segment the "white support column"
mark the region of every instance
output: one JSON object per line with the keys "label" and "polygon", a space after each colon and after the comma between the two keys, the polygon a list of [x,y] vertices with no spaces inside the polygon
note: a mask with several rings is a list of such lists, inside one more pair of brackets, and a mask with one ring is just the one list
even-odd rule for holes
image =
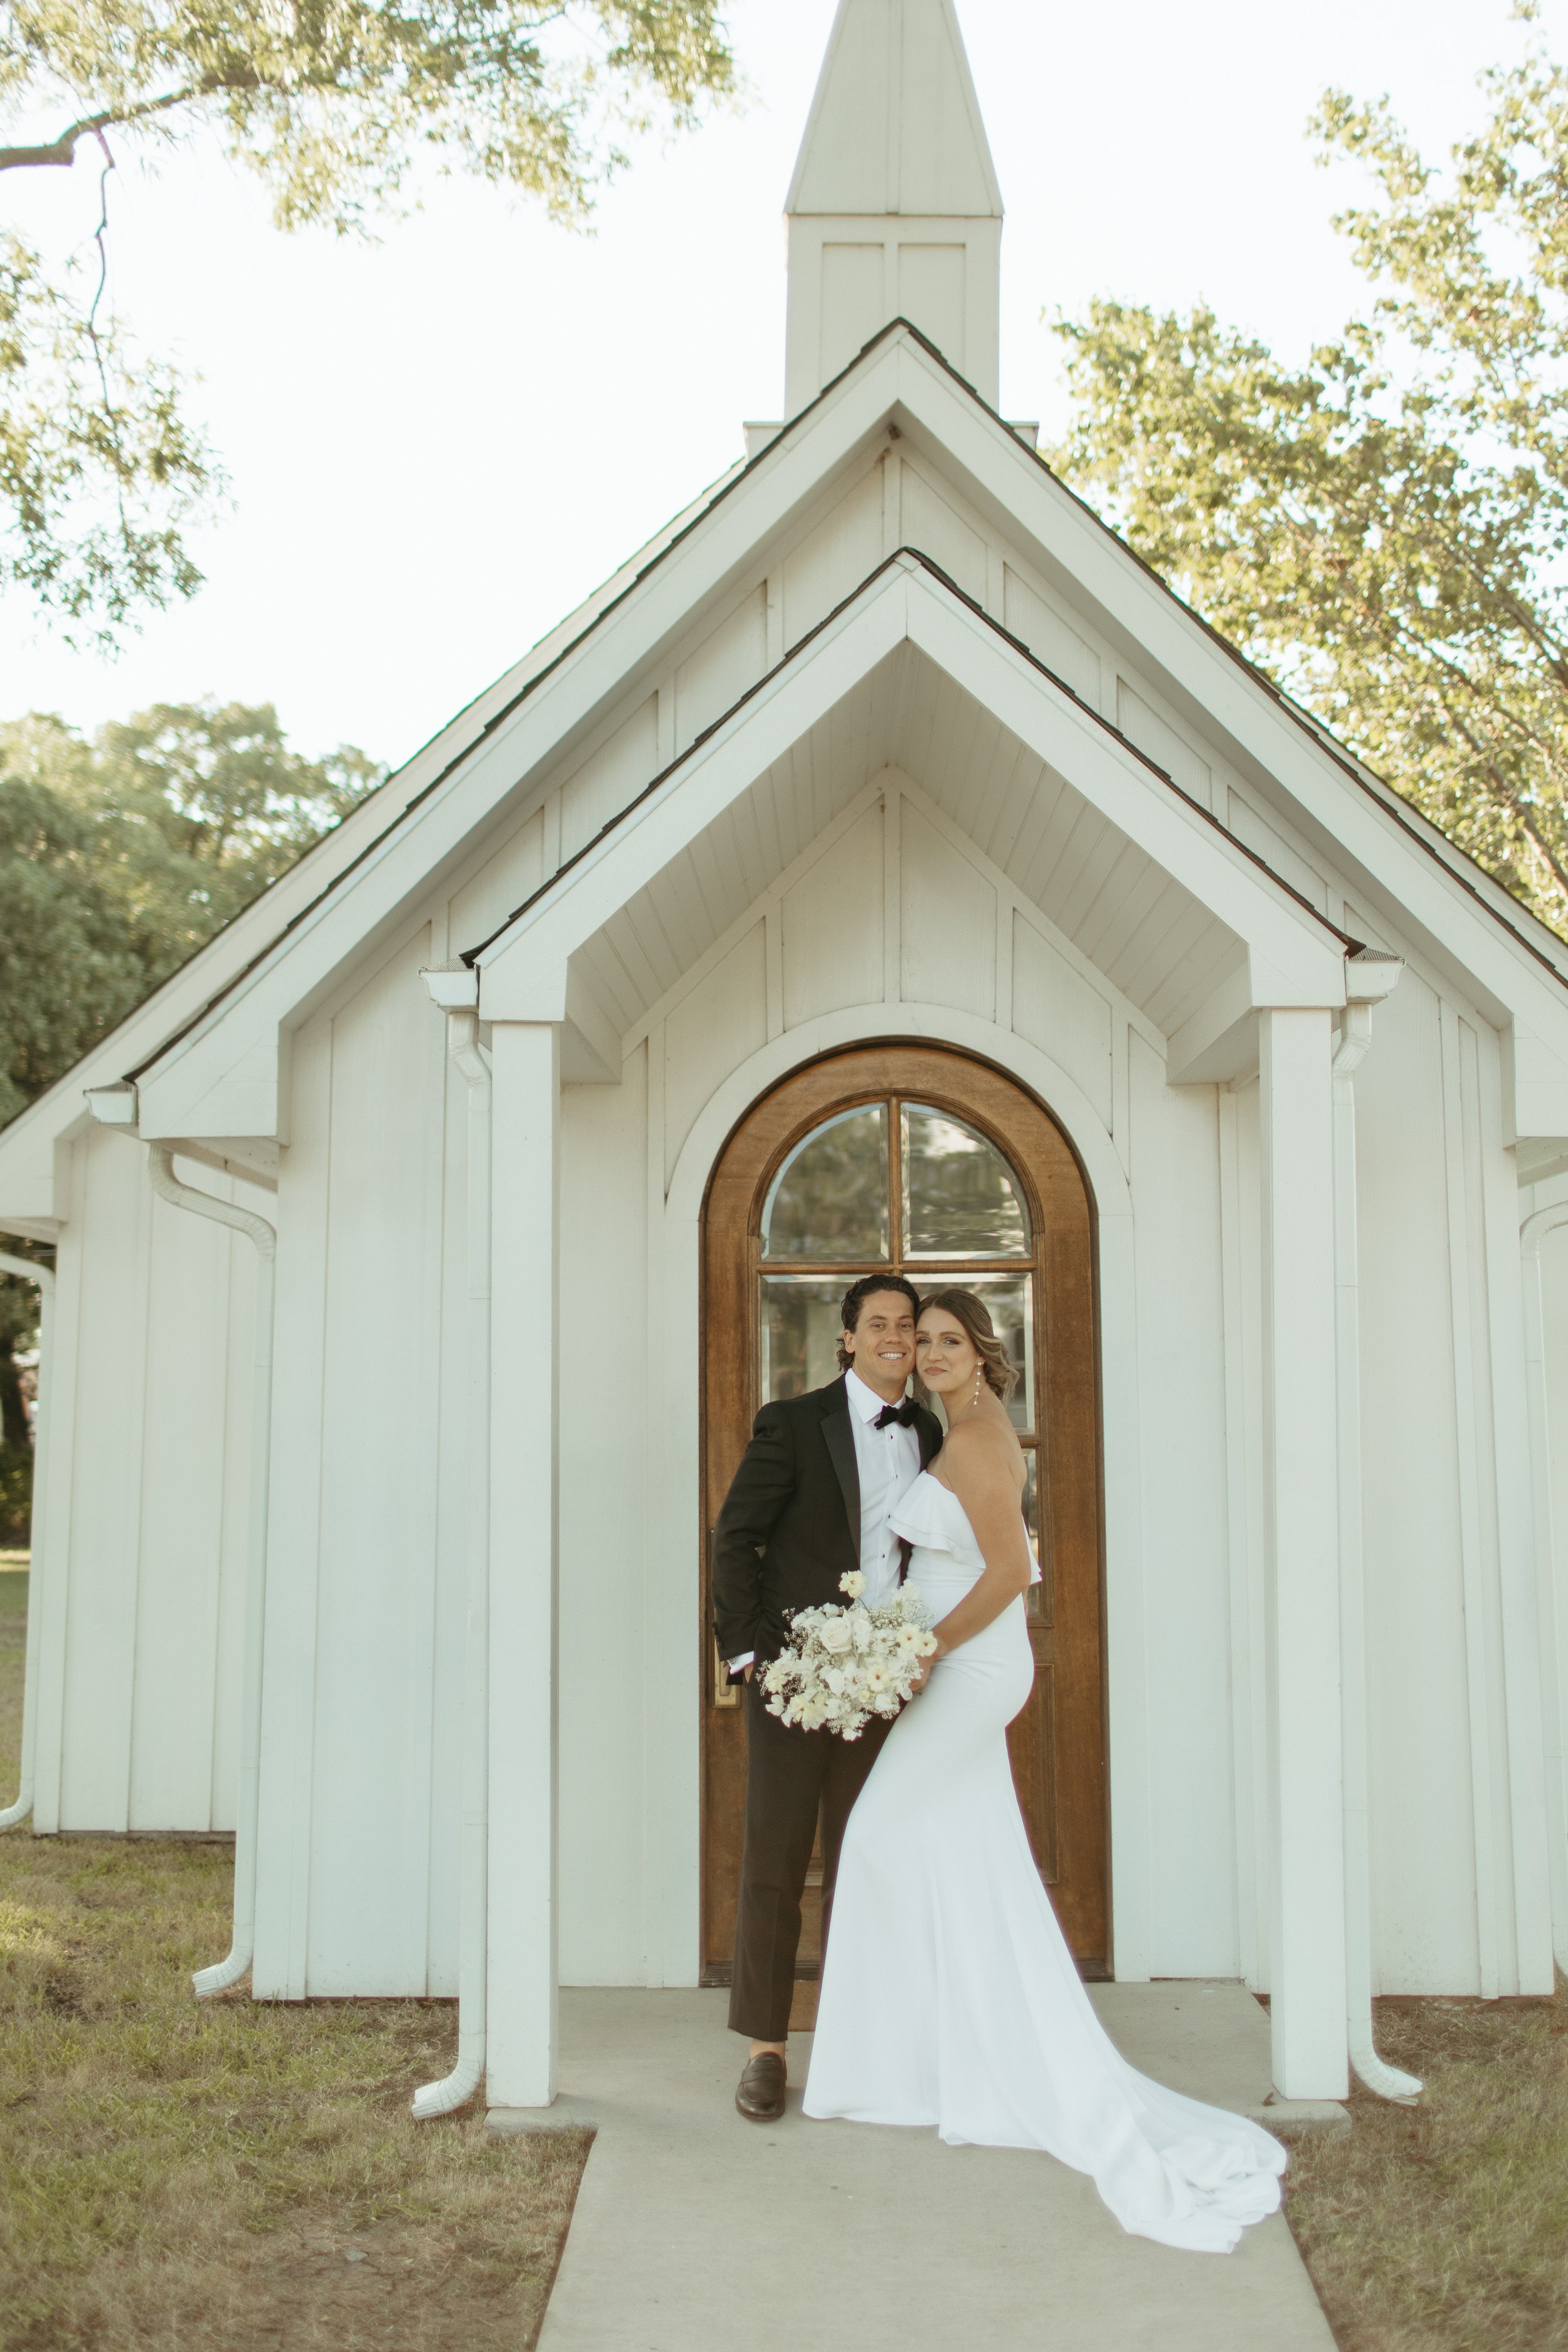
{"label": "white support column", "polygon": [[[1354,1076],[1372,1045],[1373,1001],[1348,1001],[1332,1067],[1334,1124],[1342,1738],[1346,1912],[1347,2028],[1351,2063],[1363,2084],[1382,2097],[1407,2103],[1419,2095],[1422,2081],[1381,2059],[1374,2043],[1368,1700],[1361,1455],[1360,1315]],[[1404,969],[1397,960],[1379,953],[1363,984],[1387,992]],[[1355,975],[1354,963],[1346,969],[1348,984]]]}
{"label": "white support column", "polygon": [[1272,1832],[1271,2032],[1275,2089],[1283,2099],[1342,2099],[1348,2090],[1341,1694],[1331,1014],[1323,1008],[1260,1011],[1260,1148],[1266,1583],[1272,1741],[1269,1797]]}
{"label": "white support column", "polygon": [[560,1048],[557,1024],[497,1021],[492,1031],[492,1334],[490,1427],[489,1736],[487,2105],[491,2110],[547,2107],[554,2098],[557,2033],[557,1421]]}

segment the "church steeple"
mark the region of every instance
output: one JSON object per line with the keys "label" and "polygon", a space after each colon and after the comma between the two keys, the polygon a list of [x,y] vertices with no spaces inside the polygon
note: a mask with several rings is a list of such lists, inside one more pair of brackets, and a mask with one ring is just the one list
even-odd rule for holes
{"label": "church steeple", "polygon": [[994,406],[998,401],[1000,194],[952,0],[840,0],[786,204],[789,236],[789,288],[786,351],[786,414],[796,414],[887,320],[900,314],[918,325]]}

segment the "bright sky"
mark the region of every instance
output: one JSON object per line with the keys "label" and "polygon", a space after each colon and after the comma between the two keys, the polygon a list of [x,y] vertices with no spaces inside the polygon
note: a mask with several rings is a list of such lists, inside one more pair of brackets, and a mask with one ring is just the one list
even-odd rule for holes
{"label": "bright sky", "polygon": [[[604,203],[591,240],[557,229],[487,187],[447,183],[378,247],[273,232],[261,190],[200,145],[174,152],[153,180],[127,168],[110,184],[115,294],[145,341],[201,371],[200,402],[232,478],[233,510],[195,545],[208,583],[192,604],[150,622],[115,663],[72,655],[14,606],[0,615],[0,715],[42,707],[86,728],[163,698],[273,699],[296,745],[313,753],[343,740],[399,762],[739,454],[741,420],[778,415],[783,378],[784,199],[835,0],[731,0],[729,17],[752,102],[677,144],[650,143]],[[1358,188],[1353,171],[1317,169],[1302,131],[1324,85],[1387,92],[1430,151],[1478,122],[1477,72],[1523,47],[1504,0],[1101,0],[1088,9],[1037,0],[958,0],[1005,199],[1002,383],[1005,414],[1061,418],[1057,360],[1041,309],[1077,310],[1096,292],[1180,308],[1201,297],[1292,355],[1337,329],[1361,291],[1329,215]],[[7,175],[16,225],[54,247],[91,234],[98,186],[84,149],[77,170]],[[1546,0],[1545,30],[1563,52],[1568,0]]]}

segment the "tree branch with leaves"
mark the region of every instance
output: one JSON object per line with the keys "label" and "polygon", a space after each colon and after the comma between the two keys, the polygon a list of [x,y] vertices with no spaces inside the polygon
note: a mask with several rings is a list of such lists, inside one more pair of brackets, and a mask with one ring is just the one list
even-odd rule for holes
{"label": "tree branch with leaves", "polygon": [[1521,63],[1483,76],[1488,119],[1441,171],[1422,160],[1383,102],[1368,107],[1330,92],[1313,125],[1322,157],[1351,156],[1372,174],[1376,200],[1336,216],[1374,294],[1367,314],[1295,367],[1201,307],[1186,318],[1102,300],[1079,320],[1060,322],[1076,416],[1052,462],[1213,622],[1545,920],[1568,937],[1568,74],[1535,46]]}
{"label": "tree branch with leaves", "polygon": [[[148,157],[201,131],[268,187],[277,226],[367,235],[410,203],[421,169],[472,173],[580,226],[590,216],[598,189],[626,164],[626,138],[659,118],[682,130],[736,89],[735,65],[713,0],[13,0],[0,16],[0,173],[71,166],[85,152],[101,171],[121,152]],[[217,463],[185,415],[185,387],[172,367],[142,360],[117,320],[99,324],[72,285],[15,236],[0,247],[0,583],[28,590],[71,633],[112,639],[139,612],[192,593],[201,582],[183,534],[224,488]]]}

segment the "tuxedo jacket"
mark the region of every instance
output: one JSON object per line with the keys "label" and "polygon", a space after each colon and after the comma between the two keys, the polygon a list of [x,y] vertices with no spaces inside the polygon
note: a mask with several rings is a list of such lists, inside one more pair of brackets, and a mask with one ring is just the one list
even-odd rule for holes
{"label": "tuxedo jacket", "polygon": [[[763,1407],[720,1514],[713,1538],[712,1582],[714,1629],[721,1659],[754,1651],[760,1664],[776,1655],[784,1644],[789,1616],[803,1608],[842,1601],[839,1579],[859,1566],[861,1507],[858,1464],[846,1381],[842,1376],[825,1388]],[[942,1431],[933,1413],[917,1405],[914,1423],[922,1469],[940,1448]]]}

